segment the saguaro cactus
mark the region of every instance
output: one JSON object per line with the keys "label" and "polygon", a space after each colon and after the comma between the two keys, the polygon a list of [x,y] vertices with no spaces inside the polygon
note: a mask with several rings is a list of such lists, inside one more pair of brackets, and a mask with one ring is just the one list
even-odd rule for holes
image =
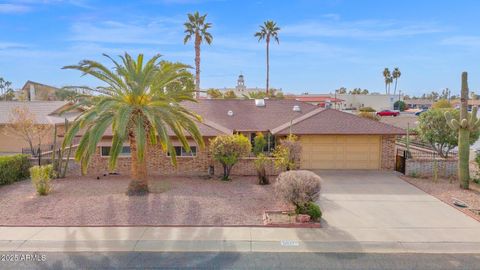
{"label": "saguaro cactus", "polygon": [[464,189],[468,189],[470,180],[469,169],[470,141],[470,132],[477,131],[480,127],[480,121],[477,117],[477,107],[473,108],[471,113],[468,113],[467,106],[468,108],[468,99],[469,93],[467,77],[468,77],[467,72],[463,72],[462,75],[461,101],[460,116],[459,120],[453,118],[450,112],[446,112],[445,115],[448,125],[453,129],[459,131],[458,138],[458,177],[460,181],[460,187]]}

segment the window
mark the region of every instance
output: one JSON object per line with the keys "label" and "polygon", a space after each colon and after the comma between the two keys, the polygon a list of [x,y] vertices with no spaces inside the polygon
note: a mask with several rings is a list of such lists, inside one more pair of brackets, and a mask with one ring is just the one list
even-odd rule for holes
{"label": "window", "polygon": [[[129,146],[123,146],[121,153],[120,152],[119,156],[124,156],[124,157],[128,156],[129,158],[131,151]],[[101,156],[102,156],[106,157],[110,155],[110,153],[111,147],[107,146],[102,146],[101,149]]]}
{"label": "window", "polygon": [[[176,155],[176,156],[181,157],[195,157],[197,153],[197,147],[195,146],[190,146],[190,148],[191,152],[187,152],[185,148],[182,146],[174,146],[175,151]],[[168,156],[170,156],[170,153],[167,153]]]}

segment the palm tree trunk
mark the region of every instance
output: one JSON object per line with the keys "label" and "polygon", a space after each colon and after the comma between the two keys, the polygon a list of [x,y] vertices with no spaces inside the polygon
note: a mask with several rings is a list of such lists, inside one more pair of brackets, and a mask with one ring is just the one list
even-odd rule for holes
{"label": "palm tree trunk", "polygon": [[395,79],[394,93],[394,96],[396,94],[397,84],[397,79]]}
{"label": "palm tree trunk", "polygon": [[385,82],[385,93],[388,94],[388,90],[387,89],[388,84],[389,83]]}
{"label": "palm tree trunk", "polygon": [[135,195],[145,195],[149,193],[148,184],[147,167],[146,163],[147,157],[147,153],[146,149],[143,160],[139,160],[137,154],[136,141],[135,137],[132,133],[129,137],[130,148],[131,152],[131,180],[126,194],[130,196]]}
{"label": "palm tree trunk", "polygon": [[195,40],[195,63],[196,69],[195,88],[196,92],[195,93],[195,97],[198,99],[200,95],[200,41],[201,43],[200,37],[197,33],[196,35]]}
{"label": "palm tree trunk", "polygon": [[266,96],[268,96],[269,92],[269,45],[270,39],[268,36],[266,39],[266,63],[267,67],[266,76]]}

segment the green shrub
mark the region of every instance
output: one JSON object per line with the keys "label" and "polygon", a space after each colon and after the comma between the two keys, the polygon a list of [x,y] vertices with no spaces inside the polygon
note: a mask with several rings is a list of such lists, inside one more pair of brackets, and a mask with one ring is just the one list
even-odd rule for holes
{"label": "green shrub", "polygon": [[255,137],[254,140],[253,151],[256,156],[263,152],[265,147],[267,144],[267,142],[263,134],[264,133],[258,132]]}
{"label": "green shrub", "polygon": [[360,110],[358,111],[363,112],[376,112],[376,110],[371,107],[362,107],[358,109]]}
{"label": "green shrub", "polygon": [[397,100],[394,104],[394,109],[396,110],[403,111],[401,112],[405,111],[405,110],[407,106],[405,102],[401,100]]}
{"label": "green shrub", "polygon": [[322,213],[319,206],[316,204],[312,202],[308,202],[303,206],[298,206],[295,211],[298,214],[306,214],[310,216],[313,221],[317,221],[321,218],[322,214]]}
{"label": "green shrub", "polygon": [[53,167],[50,163],[50,165],[40,166],[35,166],[31,168],[30,169],[30,173],[32,181],[33,184],[36,189],[37,193],[40,195],[47,195],[51,190],[51,180],[53,176]]}
{"label": "green shrub", "polygon": [[229,176],[232,168],[238,161],[242,157],[248,155],[251,151],[251,144],[248,138],[241,134],[235,134],[233,135],[222,135],[218,136],[212,140],[210,146],[212,155],[215,160],[219,161],[222,165],[224,170],[224,174],[222,179],[226,181],[229,180]]}
{"label": "green shrub", "polygon": [[14,155],[10,156],[4,156],[0,157],[0,185],[9,184],[21,180],[28,178],[29,172],[30,163],[27,155]]}

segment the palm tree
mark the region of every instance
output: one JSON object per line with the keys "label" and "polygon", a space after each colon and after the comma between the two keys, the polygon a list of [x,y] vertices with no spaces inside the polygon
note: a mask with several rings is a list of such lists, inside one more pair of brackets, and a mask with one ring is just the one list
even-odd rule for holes
{"label": "palm tree", "polygon": [[389,94],[389,90],[388,89],[390,82],[391,78],[391,74],[388,68],[385,68],[383,72],[383,74],[385,81],[385,90],[386,94]]}
{"label": "palm tree", "polygon": [[184,33],[186,34],[184,38],[184,45],[194,36],[195,57],[195,66],[196,70],[195,81],[196,98],[199,98],[200,90],[200,47],[203,41],[210,45],[212,43],[213,37],[207,30],[213,25],[210,23],[206,23],[205,21],[207,14],[200,15],[198,11],[193,14],[188,13],[188,22],[184,23],[185,29]]}
{"label": "palm tree", "polygon": [[[82,173],[85,173],[89,162],[106,130],[111,127],[113,136],[109,161],[109,169],[113,170],[116,166],[117,159],[123,147],[124,142],[128,141],[131,152],[131,181],[127,190],[127,195],[140,195],[148,193],[147,168],[148,146],[160,144],[163,150],[170,153],[172,163],[176,166],[176,158],[174,148],[167,132],[172,131],[188,152],[190,148],[185,134],[187,131],[200,147],[204,147],[204,142],[195,121],[201,121],[201,117],[181,106],[181,101],[196,101],[193,97],[193,84],[185,84],[185,81],[193,80],[193,75],[186,70],[191,67],[183,64],[167,62],[159,62],[160,55],[156,55],[145,63],[140,53],[135,61],[129,54],[125,53],[120,63],[106,55],[114,64],[114,71],[97,62],[88,60],[81,61],[78,65],[67,66],[63,68],[77,70],[103,81],[106,85],[92,89],[85,87],[90,90],[101,94],[93,97],[78,105],[88,108],[78,116],[65,136],[63,147],[68,146],[77,133],[82,130],[83,134],[74,158],[81,163]],[[178,87],[184,84],[188,87]]]}
{"label": "palm tree", "polygon": [[259,42],[264,39],[265,39],[266,43],[266,64],[267,68],[266,77],[266,93],[268,96],[269,90],[269,49],[270,39],[273,37],[275,41],[276,41],[278,45],[279,43],[278,33],[280,29],[276,24],[274,21],[267,21],[263,23],[265,24],[260,26],[260,31],[255,33],[254,37],[257,37]]}
{"label": "palm tree", "polygon": [[394,92],[394,96],[396,93],[397,85],[397,81],[398,79],[401,75],[401,73],[398,67],[395,67],[392,73],[392,77],[395,81]]}

